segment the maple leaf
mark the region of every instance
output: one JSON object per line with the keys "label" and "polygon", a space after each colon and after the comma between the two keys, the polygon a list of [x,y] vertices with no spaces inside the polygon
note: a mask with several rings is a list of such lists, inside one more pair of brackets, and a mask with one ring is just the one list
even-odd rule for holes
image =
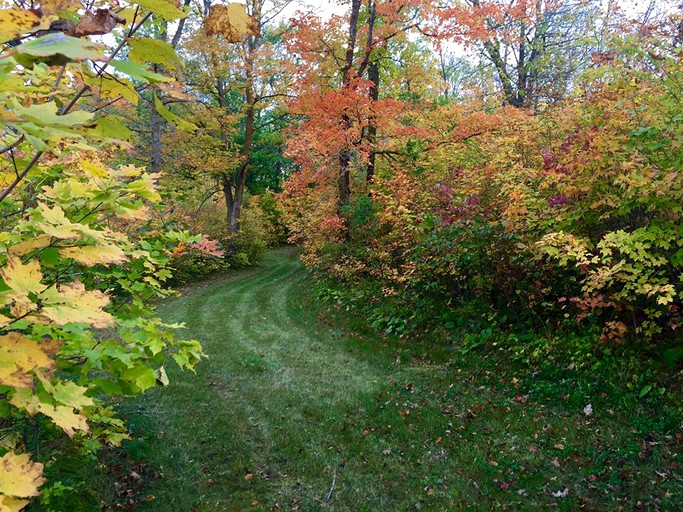
{"label": "maple leaf", "polygon": [[38,411],[52,419],[55,424],[62,428],[69,437],[73,437],[77,429],[85,432],[89,431],[89,427],[87,423],[87,418],[83,414],[75,413],[73,408],[66,406],[53,406],[49,404],[40,403],[38,407]]}
{"label": "maple leaf", "polygon": [[[0,38],[4,42],[9,39],[13,38],[24,33],[40,28],[41,22],[41,18],[36,10],[22,9],[18,7],[12,7],[12,8],[0,10]],[[49,22],[46,24],[49,26]]]}
{"label": "maple leaf", "polygon": [[65,212],[60,206],[56,205],[52,208],[43,203],[37,206],[36,210],[44,220],[35,222],[34,226],[42,231],[47,235],[52,237],[61,239],[76,238],[82,235],[89,236],[98,239],[102,238],[103,232],[94,230],[87,226],[82,224],[74,223],[67,218]]}
{"label": "maple leaf", "polygon": [[114,320],[112,316],[102,309],[109,303],[108,297],[103,293],[97,290],[87,291],[79,280],[69,284],[51,287],[41,294],[40,298],[44,306],[42,310],[43,315],[59,325],[64,325],[70,322],[89,324],[97,328],[104,328],[110,326]]}
{"label": "maple leaf", "polygon": [[14,406],[25,410],[30,415],[34,415],[41,413],[48,417],[70,437],[74,436],[75,430],[88,431],[89,429],[86,416],[75,412],[73,407],[62,405],[55,406],[49,403],[42,402],[40,398],[27,389],[17,389],[9,401]]}
{"label": "maple leaf", "polygon": [[26,255],[37,249],[41,249],[45,248],[49,246],[51,241],[49,236],[41,235],[32,238],[28,240],[23,241],[13,246],[8,249],[13,255],[21,257]]}
{"label": "maple leaf", "polygon": [[11,332],[7,335],[0,336],[0,384],[14,387],[27,388],[33,386],[33,376],[29,373],[36,368],[50,369],[54,367],[54,363],[48,356],[38,342],[27,338],[16,332]]}
{"label": "maple leaf", "polygon": [[26,264],[22,263],[20,258],[8,252],[6,266],[0,269],[0,277],[2,277],[8,287],[18,294],[23,295],[27,295],[31,293],[38,294],[45,290],[48,287],[40,282],[44,276],[40,270],[40,264],[36,259],[32,260]]}
{"label": "maple leaf", "polygon": [[120,264],[126,262],[128,259],[123,250],[119,247],[115,245],[99,245],[97,246],[83,246],[60,249],[60,256],[67,258],[71,258],[84,265],[90,267],[99,264],[107,265],[110,264]]}
{"label": "maple leaf", "polygon": [[179,18],[184,18],[188,15],[178,8],[175,0],[138,0],[136,3],[167,21],[173,21]]}
{"label": "maple leaf", "polygon": [[42,476],[43,468],[43,464],[32,462],[27,453],[17,455],[12,452],[9,452],[0,459],[0,495],[23,498],[33,497],[39,495],[38,488],[46,481]]}
{"label": "maple leaf", "polygon": [[237,43],[242,41],[246,36],[250,35],[257,36],[259,32],[258,22],[252,17],[247,14],[245,6],[241,4],[229,3],[226,5],[212,5],[209,16],[205,19],[204,26],[205,30],[208,35],[220,35],[227,41],[231,43]]}
{"label": "maple leaf", "polygon": [[62,404],[79,410],[87,406],[92,406],[96,403],[91,398],[84,395],[88,391],[88,387],[79,386],[73,382],[69,381],[57,383],[54,387],[53,397]]}
{"label": "maple leaf", "polygon": [[30,501],[18,499],[0,494],[0,512],[18,512],[24,508]]}

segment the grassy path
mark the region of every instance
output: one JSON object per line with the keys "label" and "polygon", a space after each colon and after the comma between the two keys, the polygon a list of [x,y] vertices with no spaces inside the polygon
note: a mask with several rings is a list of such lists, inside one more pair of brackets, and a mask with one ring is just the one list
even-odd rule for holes
{"label": "grassy path", "polygon": [[[456,361],[452,352],[432,348],[428,358],[419,346],[385,341],[339,314],[335,317],[315,303],[309,278],[292,249],[272,251],[260,269],[196,288],[160,308],[166,320],[186,322],[190,335],[201,340],[210,359],[199,365],[196,375],[172,372],[170,388],[149,392],[130,406],[128,417],[136,438],[121,453],[112,473],[123,476],[115,502],[123,503],[127,487],[135,497],[135,510],[174,512],[274,511],[543,510],[550,507],[566,510],[632,510],[639,500],[646,510],[675,510],[681,487],[676,457],[655,418],[635,415],[623,426],[595,401],[595,416],[583,416],[583,392],[550,381],[546,394],[530,392],[511,366],[494,369],[486,358]],[[575,398],[567,401],[554,398],[559,389]]]}

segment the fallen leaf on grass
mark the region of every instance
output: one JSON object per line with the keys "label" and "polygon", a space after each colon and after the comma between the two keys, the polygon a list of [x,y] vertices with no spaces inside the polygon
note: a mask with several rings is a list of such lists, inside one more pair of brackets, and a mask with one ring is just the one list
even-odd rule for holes
{"label": "fallen leaf on grass", "polygon": [[565,486],[562,490],[555,492],[551,492],[551,495],[556,498],[565,498],[567,497],[569,493],[569,489]]}

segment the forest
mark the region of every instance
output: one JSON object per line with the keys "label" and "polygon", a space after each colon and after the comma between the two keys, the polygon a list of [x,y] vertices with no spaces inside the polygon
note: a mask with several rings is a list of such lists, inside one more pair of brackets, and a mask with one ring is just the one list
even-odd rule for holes
{"label": "forest", "polygon": [[614,0],[340,0],[309,5],[293,0],[246,0],[242,3],[180,0],[0,0],[0,512],[132,510],[186,511],[625,510],[673,511],[683,507],[683,6],[673,2]]}

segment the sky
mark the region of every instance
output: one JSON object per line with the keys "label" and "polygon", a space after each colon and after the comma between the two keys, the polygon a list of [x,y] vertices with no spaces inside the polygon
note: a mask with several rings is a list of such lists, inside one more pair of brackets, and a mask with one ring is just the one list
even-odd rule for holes
{"label": "sky", "polygon": [[[319,0],[315,1],[309,0],[293,0],[281,15],[282,19],[286,19],[292,16],[299,10],[312,11],[321,17],[326,18],[335,13],[342,15],[346,13],[348,9],[348,5],[339,5],[339,3],[332,0]],[[619,6],[629,15],[636,16],[643,13],[648,7],[650,0],[613,0]],[[670,0],[661,0],[657,2],[660,7],[664,4],[669,4],[670,8],[673,7],[674,2]],[[609,0],[602,0],[603,5],[607,6]]]}

